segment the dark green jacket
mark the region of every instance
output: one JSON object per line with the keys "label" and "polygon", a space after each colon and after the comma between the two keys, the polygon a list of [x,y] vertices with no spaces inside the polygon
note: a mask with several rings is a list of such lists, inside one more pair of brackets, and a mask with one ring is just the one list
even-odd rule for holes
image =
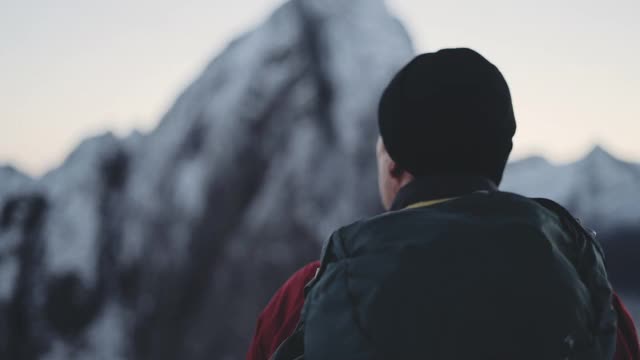
{"label": "dark green jacket", "polygon": [[[607,279],[601,251],[591,234],[580,226],[563,208],[548,200],[532,200],[515,194],[499,192],[487,180],[466,178],[423,178],[414,181],[401,190],[391,212],[346,226],[334,232],[325,246],[319,275],[310,285],[298,331],[290,341],[310,360],[409,359],[441,360],[484,359],[550,360],[554,359],[607,360],[612,358],[615,347],[616,315],[611,304],[611,288]],[[457,197],[452,200],[425,207],[405,209],[411,203],[445,197]]]}

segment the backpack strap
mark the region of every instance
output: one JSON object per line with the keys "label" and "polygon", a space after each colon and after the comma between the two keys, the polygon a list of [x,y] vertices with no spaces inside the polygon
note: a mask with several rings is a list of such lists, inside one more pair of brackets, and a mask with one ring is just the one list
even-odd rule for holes
{"label": "backpack strap", "polygon": [[596,232],[586,227],[565,208],[552,200],[541,198],[531,199],[559,217],[562,224],[575,240],[576,245],[577,261],[574,265],[582,281],[592,296],[592,308],[594,316],[593,321],[590,326],[593,339],[587,346],[593,346],[595,342],[600,345],[601,353],[609,356],[605,359],[611,359],[615,350],[615,335],[617,323],[617,315],[613,307],[613,290],[607,277],[604,251],[596,238]]}
{"label": "backpack strap", "polygon": [[600,243],[596,240],[597,233],[592,229],[588,228],[581,222],[579,218],[574,217],[566,208],[550,199],[542,198],[533,198],[533,200],[550,211],[556,214],[567,227],[573,232],[578,232],[578,236],[583,236],[595,248],[604,264],[605,255]]}

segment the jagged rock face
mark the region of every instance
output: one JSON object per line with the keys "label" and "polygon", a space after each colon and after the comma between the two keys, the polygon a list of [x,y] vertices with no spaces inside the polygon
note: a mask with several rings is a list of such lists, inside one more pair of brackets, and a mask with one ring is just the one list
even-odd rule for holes
{"label": "jagged rock face", "polygon": [[0,271],[4,280],[0,293],[0,357],[14,359],[39,358],[242,359],[258,313],[275,289],[293,270],[318,256],[320,243],[337,227],[380,210],[377,198],[374,155],[376,102],[389,77],[414,54],[407,32],[387,11],[382,0],[294,0],[281,6],[262,26],[233,42],[178,99],[156,130],[147,135],[137,134],[122,141],[109,135],[87,140],[57,169],[35,182],[15,181],[1,173]]}
{"label": "jagged rock face", "polygon": [[[17,359],[243,359],[258,313],[278,286],[297,268],[318,256],[320,244],[335,228],[381,210],[377,195],[374,153],[377,99],[388,80],[414,53],[404,28],[387,11],[382,0],[291,0],[276,11],[263,25],[232,43],[180,97],[153,132],[118,139],[108,134],[84,141],[58,169],[35,181],[10,168],[0,168],[0,358]],[[592,214],[591,191],[574,192],[583,178],[589,189],[597,189],[601,201],[610,200],[598,221],[616,224],[620,217],[610,210],[637,194],[638,181],[635,175],[590,176],[619,171],[602,153],[595,153],[592,160],[576,165],[564,187],[555,186],[561,170],[537,159],[512,165],[505,178],[506,189],[556,198],[582,216]],[[628,249],[627,239],[640,232],[631,225],[628,233],[606,239],[618,249]],[[631,188],[614,196],[608,183],[622,179]]]}
{"label": "jagged rock face", "polygon": [[[118,166],[126,166],[128,160],[127,143],[108,135],[84,141],[69,157],[64,165],[48,174],[39,181],[26,183],[17,191],[5,194],[0,200],[0,242],[3,246],[0,262],[2,277],[10,273],[8,290],[0,299],[0,334],[3,341],[0,345],[0,358],[28,359],[48,356],[52,358],[114,358],[114,354],[123,349],[113,348],[100,337],[93,336],[104,317],[106,305],[118,295],[113,291],[118,272],[113,259],[113,230],[123,225],[122,221],[112,221],[111,210],[127,206],[117,197],[122,195],[124,182],[118,180]],[[11,265],[16,271],[5,271]],[[111,320],[117,317],[107,316]]]}
{"label": "jagged rock face", "polygon": [[293,1],[280,8],[265,25],[232,44],[180,98],[155,131],[149,135],[133,167],[140,170],[129,179],[129,188],[138,207],[130,216],[141,219],[124,230],[124,243],[131,244],[144,239],[144,243],[122,256],[140,265],[138,291],[146,297],[136,299],[137,320],[134,331],[136,343],[151,358],[203,358],[215,354],[223,359],[245,348],[259,309],[291,270],[318,256],[318,245],[338,226],[377,209],[374,157],[376,102],[386,82],[413,53],[405,30],[387,13],[381,1]]}
{"label": "jagged rock face", "polygon": [[574,163],[565,165],[554,165],[540,158],[531,158],[510,164],[509,168],[505,173],[502,190],[513,191],[529,196],[545,197],[553,199],[572,210],[585,224],[599,231],[607,231],[629,226],[640,226],[640,164],[629,163],[616,159],[598,145],[584,158]]}

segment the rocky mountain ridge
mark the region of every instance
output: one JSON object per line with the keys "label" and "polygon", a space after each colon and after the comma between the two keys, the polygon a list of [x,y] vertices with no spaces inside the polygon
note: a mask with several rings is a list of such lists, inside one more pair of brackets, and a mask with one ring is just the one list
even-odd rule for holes
{"label": "rocky mountain ridge", "polygon": [[378,211],[375,189],[374,134],[375,102],[393,73],[413,55],[412,43],[403,27],[388,11],[382,0],[354,0],[343,3],[329,0],[292,0],[279,7],[263,24],[232,42],[187,88],[152,132],[120,139],[108,134],[85,140],[59,168],[33,181],[11,168],[0,168],[0,358],[18,359],[124,359],[242,359],[260,309],[283,280],[298,267],[318,256],[319,245],[335,226]]}
{"label": "rocky mountain ridge", "polygon": [[[242,359],[258,314],[276,288],[296,269],[318,256],[319,246],[336,227],[381,211],[377,194],[374,148],[377,132],[375,119],[377,98],[394,72],[414,55],[411,42],[404,28],[387,10],[382,0],[291,0],[276,10],[262,25],[231,43],[178,98],[156,129],[147,134],[134,133],[123,140],[107,133],[86,140],[58,168],[35,180],[10,167],[0,167],[0,358],[21,359]],[[572,208],[578,215],[607,229],[623,224],[635,235],[639,211],[637,165],[618,162],[599,149],[580,163],[559,167],[534,159],[513,163],[505,176],[505,188],[534,196],[549,196]],[[628,253],[626,234],[618,247]]]}

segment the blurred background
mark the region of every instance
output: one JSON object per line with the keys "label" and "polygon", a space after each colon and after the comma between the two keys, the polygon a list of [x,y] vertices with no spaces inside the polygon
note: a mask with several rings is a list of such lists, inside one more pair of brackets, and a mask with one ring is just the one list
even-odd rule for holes
{"label": "blurred background", "polygon": [[0,295],[0,357],[12,359],[242,359],[258,314],[275,290],[294,270],[317,258],[322,242],[339,226],[382,211],[377,196],[374,153],[377,99],[393,73],[416,54],[446,47],[472,47],[502,70],[511,88],[518,126],[513,155],[502,186],[504,190],[551,198],[565,205],[597,232],[607,254],[610,279],[640,323],[640,66],[640,4],[637,0],[516,2],[504,0],[473,1],[361,0],[253,0],[67,1],[0,0]]}

